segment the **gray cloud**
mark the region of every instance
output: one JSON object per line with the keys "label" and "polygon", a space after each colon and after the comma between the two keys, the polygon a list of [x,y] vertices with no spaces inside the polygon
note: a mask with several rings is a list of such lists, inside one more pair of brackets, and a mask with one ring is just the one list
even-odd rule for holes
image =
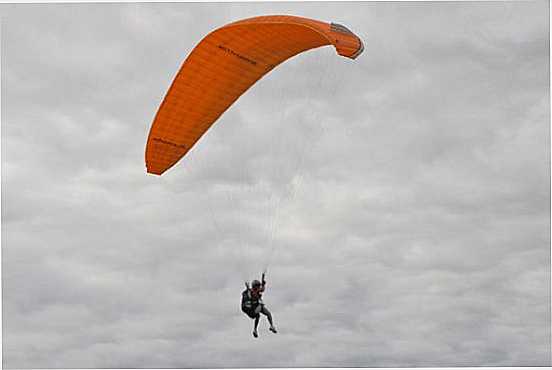
{"label": "gray cloud", "polygon": [[[549,55],[547,2],[406,3],[318,3],[2,4],[2,171],[3,365],[7,368],[136,368],[474,366],[550,366],[550,212]],[[144,147],[149,127],[161,100],[186,55],[206,33],[230,21],[262,14],[292,14],[342,23],[363,37],[366,51],[356,62],[337,57],[331,48],[317,49],[291,59],[261,80],[221,117],[184,160],[161,177],[144,174]],[[273,336],[262,321],[260,339],[251,338],[252,322],[239,312],[239,295],[244,279],[252,279],[269,262],[269,287],[265,299],[281,332]]]}

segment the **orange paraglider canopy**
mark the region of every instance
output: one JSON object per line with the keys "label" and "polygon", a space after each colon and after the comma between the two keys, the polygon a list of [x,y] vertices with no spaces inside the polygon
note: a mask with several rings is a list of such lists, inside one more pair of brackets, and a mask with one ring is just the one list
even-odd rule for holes
{"label": "orange paraglider canopy", "polygon": [[196,46],[185,61],[173,82],[158,111],[151,128],[146,147],[146,165],[148,173],[160,175],[171,167],[183,157],[218,118],[225,111],[247,90],[259,79],[282,62],[295,55],[310,49],[332,44],[339,55],[354,59],[363,52],[363,44],[359,37],[342,25],[293,16],[264,16],[247,19],[228,24],[210,33]]}

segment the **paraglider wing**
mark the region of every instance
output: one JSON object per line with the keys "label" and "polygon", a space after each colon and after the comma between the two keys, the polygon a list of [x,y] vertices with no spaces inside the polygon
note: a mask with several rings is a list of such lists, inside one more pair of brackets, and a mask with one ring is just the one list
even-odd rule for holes
{"label": "paraglider wing", "polygon": [[196,46],[185,61],[173,82],[158,111],[150,130],[146,147],[146,165],[148,173],[160,175],[180,160],[219,117],[226,110],[247,90],[259,79],[279,64],[291,57],[304,51],[326,45],[333,45],[339,55],[354,59],[364,50],[361,40],[344,26],[293,16],[261,16],[228,24],[210,33]]}

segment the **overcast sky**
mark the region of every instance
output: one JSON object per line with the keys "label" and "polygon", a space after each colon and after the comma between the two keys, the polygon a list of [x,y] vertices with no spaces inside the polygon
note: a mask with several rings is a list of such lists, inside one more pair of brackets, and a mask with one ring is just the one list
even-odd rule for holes
{"label": "overcast sky", "polygon": [[[112,368],[476,366],[550,366],[550,182],[549,7],[546,1],[523,2],[415,3],[221,3],[0,5],[2,24],[2,217],[3,361],[7,368]],[[150,124],[164,95],[184,59],[205,34],[229,22],[263,14],[291,14],[344,24],[364,39],[365,51],[356,61],[340,58],[330,46],[310,51],[282,64],[241,97],[178,165],[160,177],[145,173],[144,149]],[[252,322],[238,310],[244,279],[255,279],[268,263],[268,287],[265,297],[280,333],[271,334],[263,317],[258,340],[251,337]]]}

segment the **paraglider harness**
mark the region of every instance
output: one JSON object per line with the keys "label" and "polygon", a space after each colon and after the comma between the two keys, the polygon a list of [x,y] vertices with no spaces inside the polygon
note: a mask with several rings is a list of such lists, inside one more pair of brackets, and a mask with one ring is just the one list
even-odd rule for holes
{"label": "paraglider harness", "polygon": [[[252,319],[255,319],[259,313],[256,312],[258,307],[263,304],[261,297],[254,297],[252,291],[247,282],[245,283],[246,289],[242,293],[241,305],[241,309],[246,315]],[[264,277],[264,272],[262,278],[262,287],[264,287],[266,283]]]}

